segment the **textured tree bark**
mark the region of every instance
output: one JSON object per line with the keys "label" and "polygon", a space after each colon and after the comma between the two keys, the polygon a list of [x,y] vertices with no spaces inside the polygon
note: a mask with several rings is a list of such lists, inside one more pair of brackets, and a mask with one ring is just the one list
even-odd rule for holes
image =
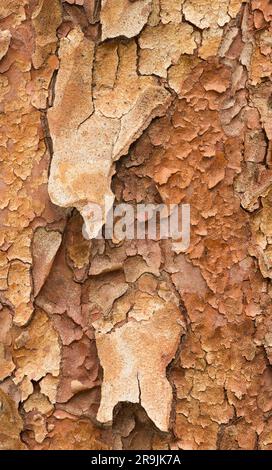
{"label": "textured tree bark", "polygon": [[[0,0],[0,56],[1,138],[0,169],[0,449],[272,449],[272,306],[272,152],[272,3],[265,0]],[[86,239],[81,232],[91,234],[89,205],[94,202],[103,205],[105,194],[112,203],[190,204],[191,210],[191,237],[189,249],[178,254],[173,249],[172,240],[113,240]]]}

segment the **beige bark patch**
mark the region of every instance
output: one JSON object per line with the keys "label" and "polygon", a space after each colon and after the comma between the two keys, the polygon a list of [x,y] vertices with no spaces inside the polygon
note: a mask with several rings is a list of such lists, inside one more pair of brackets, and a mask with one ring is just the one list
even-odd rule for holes
{"label": "beige bark patch", "polygon": [[12,261],[9,268],[8,277],[8,283],[9,289],[6,294],[6,296],[13,306],[15,314],[13,320],[15,324],[21,326],[27,323],[31,316],[33,311],[32,303],[30,298],[32,289],[31,283],[30,272],[30,265],[19,260],[17,261]]}
{"label": "beige bark patch", "polygon": [[[48,113],[49,123],[54,149],[49,181],[49,194],[55,204],[65,207],[73,206],[80,210],[85,222],[86,235],[92,238],[97,234],[101,227],[100,221],[92,222],[92,213],[90,203],[97,203],[104,209],[106,196],[111,207],[113,200],[111,189],[111,179],[114,172],[114,162],[127,152],[130,146],[140,135],[154,117],[161,115],[170,104],[169,93],[152,80],[139,80],[136,71],[136,51],[134,43],[124,47],[123,55],[129,58],[129,67],[126,71],[122,59],[119,79],[119,106],[117,101],[118,93],[106,90],[102,79],[97,83],[95,109],[93,105],[91,88],[92,76],[93,44],[83,36],[79,29],[75,29],[62,41],[60,50],[61,64],[56,86],[56,98],[53,106]],[[105,74],[111,68],[107,60],[107,56],[113,57],[112,65],[116,68],[115,49],[110,47],[99,54],[98,66],[101,73],[105,63]],[[112,105],[108,103],[109,99],[117,100]],[[81,61],[76,60],[80,53]],[[120,95],[125,97],[120,99]]]}
{"label": "beige bark patch", "polygon": [[60,233],[55,231],[49,231],[43,228],[36,229],[33,239],[32,249],[33,257],[33,269],[34,291],[34,297],[38,294],[44,283],[49,273],[53,263],[56,254],[59,247],[61,243],[62,238]]}
{"label": "beige bark patch", "polygon": [[149,26],[144,30],[139,39],[140,51],[139,72],[144,75],[155,74],[166,79],[167,75],[167,70],[170,65],[178,64],[181,54],[192,54],[197,46],[196,41],[197,33],[195,33],[191,25],[185,23],[177,24],[173,24],[160,24],[154,27]]}
{"label": "beige bark patch", "polygon": [[114,38],[120,36],[124,36],[128,38],[131,38],[137,35],[142,29],[146,23],[150,14],[152,1],[150,0],[140,0],[132,2],[129,0],[102,0],[101,18],[102,28],[102,40],[109,38]]}
{"label": "beige bark patch", "polygon": [[[64,38],[60,41],[59,57],[61,62],[56,83],[54,104],[53,108],[49,109],[48,116],[50,126],[50,130],[54,139],[54,146],[58,145],[57,137],[62,137],[67,139],[71,131],[78,127],[81,123],[91,115],[93,111],[93,105],[91,85],[92,83],[92,73],[94,50],[94,44],[92,40],[85,38],[79,27],[71,30],[68,36]],[[60,145],[66,141],[59,143]]]}
{"label": "beige bark patch", "polygon": [[103,116],[111,118],[121,118],[130,111],[136,104],[140,96],[150,87],[157,86],[157,80],[153,77],[142,77],[137,74],[137,46],[135,40],[130,41],[119,45],[108,43],[99,46],[96,55],[96,61],[94,67],[95,86],[94,91],[95,109],[100,112]]}
{"label": "beige bark patch", "polygon": [[34,392],[24,403],[24,409],[26,413],[33,411],[37,412],[44,415],[50,415],[54,409],[46,396],[39,392]]}
{"label": "beige bark patch", "polygon": [[199,57],[200,57],[205,60],[212,56],[216,56],[218,52],[223,34],[223,29],[221,28],[209,28],[211,29],[204,30],[202,36],[202,42],[201,46],[199,50]]}
{"label": "beige bark patch", "polygon": [[183,7],[183,13],[186,20],[198,27],[202,29],[206,28],[219,26],[221,27],[225,25],[230,19],[228,12],[229,0],[189,0],[185,0]]}
{"label": "beige bark patch", "polygon": [[[158,296],[138,293],[132,305],[127,314],[127,321],[106,334],[103,331],[103,322],[95,323],[98,353],[104,373],[103,378],[101,402],[97,417],[100,422],[111,422],[114,406],[120,402],[140,403],[158,428],[164,431],[168,431],[172,399],[172,389],[166,377],[166,368],[175,355],[182,330],[180,312],[176,304],[169,301],[165,301]],[[121,317],[122,305],[124,306],[124,314],[128,307],[126,297],[112,313],[115,320],[120,321]]]}
{"label": "beige bark patch", "polygon": [[172,23],[177,23],[177,24],[181,23],[181,15],[182,5],[184,0],[160,0],[160,15],[161,21],[163,24]]}
{"label": "beige bark patch", "polygon": [[161,20],[160,15],[160,8],[161,10],[160,0],[152,0],[152,10],[150,15],[148,19],[148,24],[151,26],[156,26],[160,21]]}
{"label": "beige bark patch", "polygon": [[17,370],[16,375],[17,381],[21,381],[25,375],[31,380],[38,381],[47,374],[52,374],[52,376],[57,377],[59,373],[60,363],[60,347],[58,341],[58,336],[46,314],[41,311],[37,311],[34,316],[29,326],[24,330],[15,336],[14,341],[14,350],[13,354],[17,364]]}
{"label": "beige bark patch", "polygon": [[53,405],[56,401],[57,393],[57,389],[59,381],[57,377],[52,376],[51,374],[47,374],[40,382],[40,389],[42,394],[48,397],[49,400]]}

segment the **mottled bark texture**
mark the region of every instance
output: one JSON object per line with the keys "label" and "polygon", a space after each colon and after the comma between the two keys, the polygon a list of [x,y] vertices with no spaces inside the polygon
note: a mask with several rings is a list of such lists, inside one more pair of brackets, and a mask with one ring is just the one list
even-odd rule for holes
{"label": "mottled bark texture", "polygon": [[[272,143],[272,3],[265,0],[0,0],[0,93],[1,97],[0,208],[0,449],[272,449]],[[191,244],[185,253],[175,254],[170,240],[88,241],[82,235],[83,218],[88,232],[88,203],[102,202],[105,194],[117,202],[187,203],[191,205]]]}

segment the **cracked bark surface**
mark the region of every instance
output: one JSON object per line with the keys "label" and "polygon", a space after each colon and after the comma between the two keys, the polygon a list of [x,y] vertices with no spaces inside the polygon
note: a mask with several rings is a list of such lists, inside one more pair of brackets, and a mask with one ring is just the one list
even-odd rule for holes
{"label": "cracked bark surface", "polygon": [[[0,270],[0,449],[272,449],[272,303],[272,204],[271,139],[272,7],[269,0],[101,0],[0,0],[0,95],[1,99]],[[106,193],[113,203],[185,203],[191,206],[191,244],[185,253],[174,253],[171,240],[86,240],[82,234],[82,224],[92,234],[87,204],[101,201]]]}

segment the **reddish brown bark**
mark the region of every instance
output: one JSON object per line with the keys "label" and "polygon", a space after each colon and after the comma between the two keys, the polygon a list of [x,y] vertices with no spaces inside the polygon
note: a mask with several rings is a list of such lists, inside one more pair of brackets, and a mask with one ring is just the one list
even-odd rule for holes
{"label": "reddish brown bark", "polygon": [[[268,0],[168,0],[69,0],[61,2],[57,0],[0,0],[1,192],[0,239],[0,449],[272,449],[271,350],[272,346],[271,287],[272,270],[271,228],[271,141],[272,137],[271,32],[272,6]],[[115,198],[115,203],[191,204],[191,242],[185,253],[176,254],[170,240],[86,240],[82,234],[83,218],[88,226],[87,203],[101,202],[105,194]]]}

